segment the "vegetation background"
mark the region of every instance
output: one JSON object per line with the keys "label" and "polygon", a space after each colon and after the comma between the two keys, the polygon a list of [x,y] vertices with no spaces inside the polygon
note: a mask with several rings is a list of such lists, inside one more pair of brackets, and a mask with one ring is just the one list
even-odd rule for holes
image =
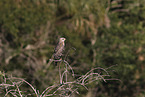
{"label": "vegetation background", "polygon": [[[76,95],[75,97],[141,97],[145,97],[145,0],[0,0],[0,71],[7,74],[7,75],[16,77],[23,78],[33,85],[41,92],[47,87],[55,83],[58,79],[58,74],[57,76],[58,68],[53,65],[48,66],[47,64],[53,53],[55,45],[60,37],[66,37],[66,47],[65,54],[67,57],[66,59],[73,68],[74,72],[77,74],[83,74],[90,70],[91,68],[98,67],[106,68],[117,64],[117,66],[110,69],[109,72],[113,79],[114,78],[119,79],[123,82],[115,81],[100,82],[97,84],[92,84],[88,85],[89,90],[83,89],[85,88],[80,88],[80,95]],[[22,88],[27,91],[31,91],[28,86],[24,85]],[[0,89],[0,93],[3,94],[4,92]]]}

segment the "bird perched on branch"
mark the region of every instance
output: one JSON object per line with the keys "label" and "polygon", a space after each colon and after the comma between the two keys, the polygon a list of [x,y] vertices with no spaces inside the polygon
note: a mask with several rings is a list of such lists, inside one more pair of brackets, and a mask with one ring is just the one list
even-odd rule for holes
{"label": "bird perched on branch", "polygon": [[58,44],[56,46],[54,51],[54,55],[55,65],[57,65],[57,59],[59,61],[61,58],[63,54],[65,44],[65,40],[67,39],[64,38],[60,38]]}

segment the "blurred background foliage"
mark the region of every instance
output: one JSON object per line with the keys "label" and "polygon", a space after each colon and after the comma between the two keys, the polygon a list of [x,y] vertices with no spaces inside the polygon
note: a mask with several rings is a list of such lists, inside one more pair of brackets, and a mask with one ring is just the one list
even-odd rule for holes
{"label": "blurred background foliage", "polygon": [[[110,74],[114,78],[119,79],[123,82],[113,81],[109,81],[106,83],[103,82],[95,85],[94,83],[89,85],[89,91],[84,89],[80,89],[80,95],[77,97],[141,97],[145,96],[145,68],[144,70],[145,61],[145,0],[78,0],[18,0],[0,0],[0,71],[16,77],[20,77],[23,78],[40,90],[40,92],[57,81],[59,77],[58,74],[58,67],[52,66],[54,65],[46,66],[53,53],[54,48],[57,42],[60,37],[66,37],[66,49],[65,51],[66,59],[73,68],[76,74],[84,74],[89,70],[94,67],[98,67],[108,68],[109,66],[116,65],[118,66],[108,69]],[[23,89],[28,90],[30,89],[26,86],[23,86]]]}

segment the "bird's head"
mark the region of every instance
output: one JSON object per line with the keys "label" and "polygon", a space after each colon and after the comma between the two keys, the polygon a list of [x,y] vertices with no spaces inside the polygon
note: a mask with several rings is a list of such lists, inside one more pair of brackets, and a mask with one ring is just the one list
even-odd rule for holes
{"label": "bird's head", "polygon": [[64,38],[60,38],[59,41],[63,42],[67,39]]}

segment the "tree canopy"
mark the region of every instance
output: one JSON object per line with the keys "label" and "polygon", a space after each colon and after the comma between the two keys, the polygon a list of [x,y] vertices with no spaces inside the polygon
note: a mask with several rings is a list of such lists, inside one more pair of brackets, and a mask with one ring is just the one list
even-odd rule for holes
{"label": "tree canopy", "polygon": [[[57,82],[59,78],[58,71],[58,66],[54,66],[52,62],[48,67],[49,58],[50,59],[54,52],[54,48],[57,42],[60,37],[66,37],[66,43],[64,55],[65,60],[67,61],[77,75],[85,74],[88,71],[93,68],[99,67],[107,69],[112,79],[119,79],[120,81],[113,80],[109,80],[106,82],[99,81],[98,84],[94,83],[88,84],[88,91],[84,87],[79,88],[80,94],[74,97],[84,97],[141,97],[145,96],[145,68],[144,70],[145,62],[145,0],[76,0],[8,0],[1,0],[0,3],[0,72],[0,84],[3,83],[4,73],[8,77],[12,76],[25,79],[34,86],[41,92],[46,88],[51,85]],[[21,87],[28,92],[31,92],[31,90],[26,84]],[[0,85],[0,94],[5,95],[6,91],[4,91]],[[108,68],[113,65],[115,67]]]}

